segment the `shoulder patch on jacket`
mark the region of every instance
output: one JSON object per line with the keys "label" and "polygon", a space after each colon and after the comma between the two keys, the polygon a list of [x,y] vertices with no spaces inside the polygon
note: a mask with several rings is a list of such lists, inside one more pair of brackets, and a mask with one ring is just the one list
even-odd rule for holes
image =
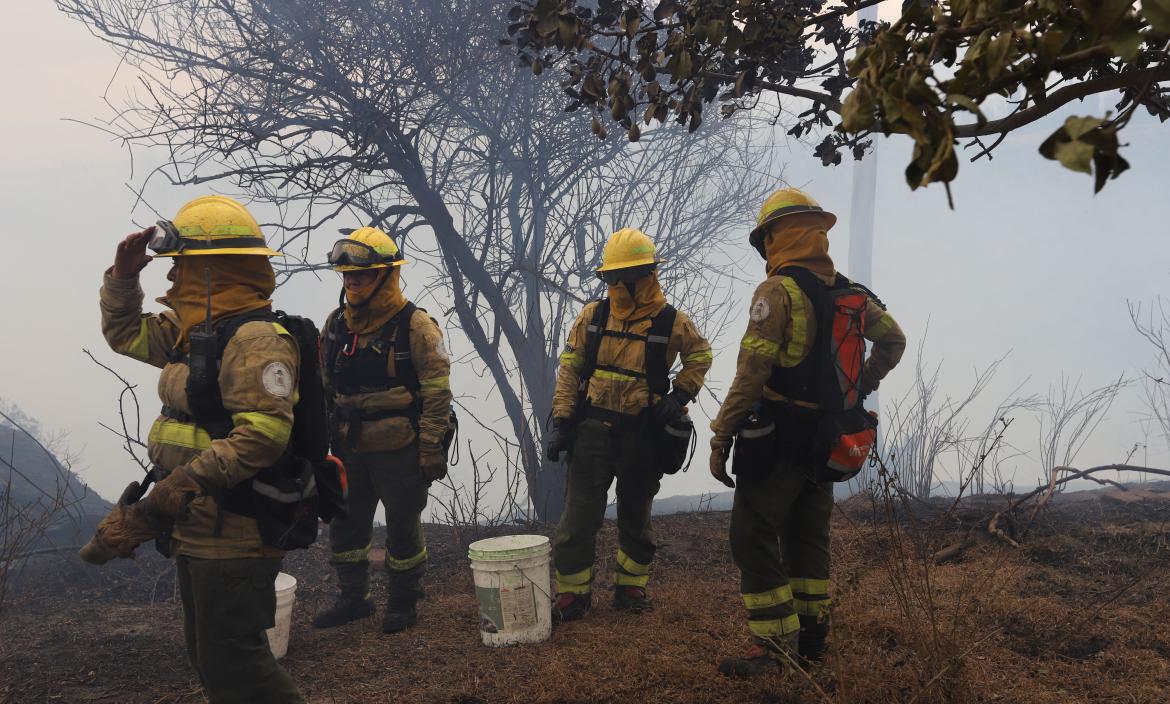
{"label": "shoulder patch on jacket", "polygon": [[766,297],[760,295],[754,301],[751,307],[749,315],[750,319],[754,322],[761,322],[769,317],[771,311],[771,307]]}
{"label": "shoulder patch on jacket", "polygon": [[293,377],[287,365],[279,361],[274,361],[266,365],[262,372],[262,383],[265,390],[269,395],[279,398],[287,398],[292,394],[293,386]]}

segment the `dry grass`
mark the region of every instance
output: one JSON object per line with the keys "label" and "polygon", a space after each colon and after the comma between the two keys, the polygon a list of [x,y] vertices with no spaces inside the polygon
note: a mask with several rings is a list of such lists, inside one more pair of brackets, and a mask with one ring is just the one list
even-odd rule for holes
{"label": "dry grass", "polygon": [[[548,643],[495,650],[479,644],[477,611],[464,549],[438,528],[430,532],[432,567],[419,627],[401,635],[382,636],[376,619],[324,632],[309,628],[310,615],[331,593],[331,578],[321,548],[291,556],[285,566],[301,580],[291,648],[285,663],[311,702],[441,702],[452,704],[523,702],[1003,702],[1049,704],[1070,702],[1165,703],[1170,699],[1170,574],[1170,495],[1158,492],[1125,505],[1100,493],[1093,501],[1058,499],[1019,551],[985,539],[952,563],[928,569],[933,620],[899,606],[900,593],[877,554],[889,539],[880,522],[838,516],[834,530],[836,609],[832,658],[808,677],[795,672],[749,682],[729,681],[714,671],[718,658],[741,651],[747,643],[735,569],[726,550],[727,513],[656,518],[661,547],[651,583],[658,610],[640,617],[612,611],[607,600],[615,531],[608,523],[599,538],[599,574],[594,612],[585,620],[558,628]],[[123,603],[77,601],[66,585],[60,593],[23,605],[0,631],[0,702],[194,702],[202,700],[183,654],[178,605]]]}

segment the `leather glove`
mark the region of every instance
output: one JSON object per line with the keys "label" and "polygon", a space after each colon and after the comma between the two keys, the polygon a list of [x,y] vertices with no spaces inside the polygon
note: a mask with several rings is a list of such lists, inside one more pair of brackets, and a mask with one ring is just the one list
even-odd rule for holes
{"label": "leather glove", "polygon": [[682,418],[685,412],[685,406],[693,400],[692,396],[681,390],[676,388],[663,397],[652,407],[651,412],[654,423],[659,426],[676,423]]}
{"label": "leather glove", "polygon": [[552,421],[552,425],[547,434],[546,443],[546,458],[551,462],[558,462],[562,453],[571,450],[571,442],[568,430],[568,420],[564,418],[554,417]]}
{"label": "leather glove", "polygon": [[710,471],[713,477],[729,488],[735,488],[735,484],[731,477],[727,473],[726,466],[727,460],[730,454],[731,446],[729,441],[727,444],[717,444],[717,441],[713,440],[710,458]]}
{"label": "leather glove", "polygon": [[419,443],[419,463],[420,469],[425,477],[431,482],[443,479],[447,474],[447,458],[441,445],[426,443]]}
{"label": "leather glove", "polygon": [[79,552],[79,557],[85,562],[96,565],[101,565],[115,558],[130,558],[137,546],[161,536],[165,527],[148,515],[143,505],[138,503],[129,505],[118,503],[97,526],[95,534]]}
{"label": "leather glove", "polygon": [[203,486],[196,480],[195,475],[185,467],[178,467],[165,478],[158,482],[140,503],[149,514],[175,520],[185,515],[190,501],[204,492]]}

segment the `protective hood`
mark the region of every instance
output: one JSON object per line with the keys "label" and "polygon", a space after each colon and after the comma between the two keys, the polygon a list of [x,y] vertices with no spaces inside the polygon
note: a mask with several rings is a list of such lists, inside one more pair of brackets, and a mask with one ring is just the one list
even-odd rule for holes
{"label": "protective hood", "polygon": [[620,320],[636,320],[652,316],[660,311],[667,302],[655,272],[651,273],[636,282],[634,296],[630,293],[629,289],[623,282],[608,286],[611,309],[611,315]]}
{"label": "protective hood", "polygon": [[204,270],[210,270],[211,310],[213,323],[227,317],[271,307],[270,298],[275,288],[275,274],[267,257],[254,255],[207,255],[198,257],[180,257],[175,259],[176,271],[173,285],[159,302],[174,310],[179,320],[180,336],[176,346],[186,347],[189,331],[205,322],[207,313],[207,285]]}
{"label": "protective hood", "polygon": [[765,242],[767,269],[769,276],[782,267],[793,266],[802,267],[822,277],[832,279],[836,273],[834,264],[828,253],[829,243],[823,220],[819,217],[807,215],[795,215],[777,221]]}
{"label": "protective hood", "polygon": [[351,331],[358,334],[365,334],[378,330],[404,307],[407,301],[400,288],[400,268],[379,269],[379,276],[366,287],[355,291],[345,290],[346,305],[343,312],[348,326]]}

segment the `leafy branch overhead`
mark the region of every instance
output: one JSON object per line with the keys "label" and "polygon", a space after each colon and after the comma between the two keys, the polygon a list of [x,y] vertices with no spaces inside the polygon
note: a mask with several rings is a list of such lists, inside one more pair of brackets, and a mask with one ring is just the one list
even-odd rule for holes
{"label": "leafy branch overhead", "polygon": [[[1118,134],[1140,107],[1163,121],[1170,117],[1170,0],[950,0],[931,3],[926,0],[692,0],[685,2],[525,0],[510,9],[508,33],[521,61],[538,74],[556,67],[569,111],[585,108],[593,112],[592,131],[603,139],[615,123],[635,142],[644,126],[675,122],[693,131],[702,123],[705,107],[718,103],[724,118],[739,110],[766,109],[796,137],[819,136],[815,154],[827,165],[840,163],[844,152],[861,159],[873,133],[908,135],[915,143],[905,176],[911,188],[953,180],[958,174],[957,142],[974,149],[971,160],[989,156],[1008,134],[1084,97],[1106,93],[1119,98],[1114,111],[1096,117],[1071,117],[1042,144],[1041,154],[1071,169],[1094,174],[1097,190],[1129,166],[1120,155]],[[897,7],[902,17],[892,24],[855,21],[853,14],[873,5]],[[987,120],[989,108],[1008,111],[1003,118]]]}

